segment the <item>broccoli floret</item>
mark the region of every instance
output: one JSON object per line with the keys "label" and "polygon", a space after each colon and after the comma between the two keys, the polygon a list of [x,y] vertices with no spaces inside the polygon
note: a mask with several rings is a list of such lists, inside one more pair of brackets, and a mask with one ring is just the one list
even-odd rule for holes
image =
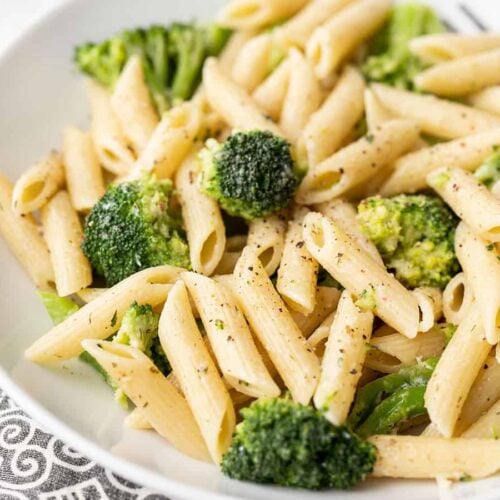
{"label": "broccoli floret", "polygon": [[407,89],[414,89],[414,79],[425,67],[422,61],[410,52],[409,47],[410,40],[419,36],[436,33],[443,32],[444,28],[433,9],[422,3],[405,3],[394,7],[386,24],[378,34],[370,45],[372,48],[363,67],[364,74],[369,80],[382,82],[397,87]]}
{"label": "broccoli floret", "polygon": [[190,264],[188,248],[181,225],[180,213],[169,206],[169,199],[172,192],[172,183],[167,180],[158,181],[151,177],[145,177],[140,180],[110,186],[105,194],[93,208],[85,221],[83,251],[89,259],[97,274],[104,276],[108,285],[111,286],[131,275],[146,268],[167,264],[188,268]]}
{"label": "broccoli floret", "polygon": [[488,189],[492,188],[494,184],[500,180],[500,149],[496,148],[494,154],[487,158],[483,164],[476,170],[474,174],[479,181],[485,185]]}
{"label": "broccoli floret", "polygon": [[202,190],[210,196],[219,201],[220,205],[230,214],[239,216],[249,220],[270,215],[287,206],[295,193],[299,180],[290,145],[287,141],[266,131],[235,132],[222,144],[213,139],[208,140],[205,147],[200,153],[199,157],[201,166],[200,183]]}
{"label": "broccoli floret", "polygon": [[129,57],[139,55],[142,61],[146,82],[157,109],[161,113],[169,109],[173,101],[177,99],[186,100],[191,98],[199,83],[203,64],[207,57],[218,55],[225,45],[231,33],[230,31],[215,25],[204,26],[175,23],[169,27],[154,26],[144,29],[127,30],[100,43],[86,43],[75,48],[75,61],[81,71],[94,78],[109,89],[113,87]]}
{"label": "broccoli floret", "polygon": [[345,427],[334,426],[318,411],[311,407],[298,404],[283,398],[256,401],[241,411],[243,420],[236,428],[230,448],[223,457],[221,465],[223,473],[234,479],[312,489],[335,488],[348,488],[362,480],[372,471],[376,456],[376,448],[370,443],[363,441]]}
{"label": "broccoli floret", "polygon": [[439,197],[428,195],[400,195],[392,198],[373,197],[363,200],[358,207],[358,220],[364,233],[373,241],[380,253],[387,267],[402,283],[410,288],[422,286],[431,286],[443,288],[447,283],[460,269],[454,250],[454,233],[459,220]]}

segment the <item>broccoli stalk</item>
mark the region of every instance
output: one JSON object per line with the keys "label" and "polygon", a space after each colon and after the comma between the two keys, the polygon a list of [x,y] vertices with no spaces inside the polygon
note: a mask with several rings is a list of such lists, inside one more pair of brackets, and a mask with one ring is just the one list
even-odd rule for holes
{"label": "broccoli stalk", "polygon": [[415,37],[444,31],[444,27],[434,11],[427,5],[414,2],[400,5],[394,7],[388,21],[381,31],[377,34],[371,45],[372,49],[363,67],[364,74],[370,80],[382,82],[401,88],[414,89],[414,77],[425,68],[421,60],[409,51],[409,42]]}
{"label": "broccoli stalk", "polygon": [[476,170],[474,174],[477,179],[489,189],[491,189],[500,179],[500,149],[496,148],[494,154],[487,158],[481,166]]}
{"label": "broccoli stalk", "polygon": [[241,411],[243,419],[236,428],[230,448],[223,457],[221,465],[222,472],[232,478],[260,483],[273,483],[279,485],[312,489],[335,488],[349,488],[365,478],[372,471],[376,456],[376,450],[373,445],[359,438],[345,427],[334,426],[318,411],[311,407],[297,404],[283,397],[265,400],[258,400]]}
{"label": "broccoli stalk", "polygon": [[289,142],[266,131],[254,131],[233,133],[222,145],[213,139],[208,140],[205,147],[200,153],[199,158],[201,169],[199,180],[201,188],[206,194],[216,199],[229,214],[242,217],[249,220],[267,216],[288,206],[298,185],[299,178]]}
{"label": "broccoli stalk", "polygon": [[110,186],[104,196],[92,209],[86,220],[82,248],[97,274],[104,276],[109,287],[141,270],[159,265],[168,264],[186,268],[190,266],[188,247],[182,230],[180,212],[169,207],[172,184],[167,180],[158,181],[150,177],[145,177],[140,180]]}
{"label": "broccoli stalk", "polygon": [[66,297],[59,297],[55,292],[45,292],[39,291],[38,294],[52,321],[56,326],[74,313],[79,310],[79,306],[72,300]]}

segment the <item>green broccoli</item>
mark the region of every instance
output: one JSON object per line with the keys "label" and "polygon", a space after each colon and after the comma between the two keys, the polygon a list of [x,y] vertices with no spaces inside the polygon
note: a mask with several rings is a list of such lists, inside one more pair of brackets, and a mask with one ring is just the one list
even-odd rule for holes
{"label": "green broccoli", "polygon": [[411,288],[422,286],[431,286],[443,288],[447,283],[460,269],[454,250],[454,233],[459,220],[440,198],[430,195],[400,195],[392,198],[373,197],[363,200],[358,207],[358,220],[364,233],[374,242],[389,270],[394,272],[396,277],[405,285]]}
{"label": "green broccoli", "polygon": [[86,43],[75,48],[75,61],[81,71],[94,78],[109,89],[113,87],[129,57],[139,55],[143,64],[145,79],[156,107],[160,113],[167,111],[175,99],[187,100],[191,98],[200,81],[203,64],[207,57],[219,55],[232,32],[216,25],[200,26],[201,25],[175,23],[168,27],[160,26],[125,31],[100,43]]}
{"label": "green broccoli", "polygon": [[371,49],[362,70],[369,80],[381,82],[397,87],[407,89],[414,89],[414,79],[425,67],[422,61],[410,52],[409,47],[410,40],[419,36],[436,33],[443,32],[444,28],[433,9],[424,4],[413,2],[395,6],[386,24],[376,36],[370,45]]}
{"label": "green broccoli", "polygon": [[105,194],[88,215],[85,224],[82,248],[84,253],[89,259],[97,274],[104,276],[108,285],[111,286],[131,275],[146,268],[167,264],[186,268],[190,267],[188,247],[182,229],[180,212],[169,207],[169,199],[172,192],[172,183],[168,180],[157,180],[151,177],[145,177],[140,180],[118,184],[110,186]]}
{"label": "green broccoli", "polygon": [[53,323],[56,325],[60,323],[79,310],[79,305],[69,298],[59,296],[53,292],[47,292],[39,291],[38,294],[50,317]]}
{"label": "green broccoli", "polygon": [[336,427],[326,420],[320,412],[309,406],[302,406],[282,397],[265,400],[258,400],[241,411],[243,420],[236,428],[230,448],[223,457],[221,465],[222,472],[232,478],[260,483],[272,483],[285,486],[313,489],[333,488],[347,488],[353,486],[363,479],[372,471],[376,456],[376,448],[370,443],[363,441],[345,427]]}
{"label": "green broccoli", "polygon": [[481,166],[474,173],[475,177],[489,189],[491,189],[495,183],[500,180],[500,148],[495,148],[494,154],[487,158]]}
{"label": "green broccoli", "polygon": [[202,191],[217,200],[229,214],[239,216],[249,220],[267,216],[288,206],[298,185],[299,178],[289,142],[266,131],[253,130],[255,131],[234,133],[222,144],[213,139],[208,140],[205,147],[199,154],[201,170],[199,179]]}

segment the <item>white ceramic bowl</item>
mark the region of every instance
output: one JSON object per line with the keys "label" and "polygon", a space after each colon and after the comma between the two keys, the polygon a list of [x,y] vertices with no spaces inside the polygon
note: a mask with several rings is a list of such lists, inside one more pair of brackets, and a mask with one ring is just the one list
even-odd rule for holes
{"label": "white ceramic bowl", "polygon": [[[228,480],[213,466],[194,461],[178,453],[152,432],[132,431],[123,427],[122,422],[125,415],[114,402],[109,390],[92,370],[75,361],[56,369],[48,369],[26,362],[22,355],[25,348],[51,326],[50,322],[32,286],[4,245],[0,240],[0,384],[24,409],[49,430],[72,446],[129,479],[143,484],[176,498],[203,499],[222,499],[233,498],[277,500],[314,500],[325,498],[358,500],[396,498],[400,500],[434,499],[439,496],[433,482],[371,481],[350,492],[331,491],[316,493],[261,486]],[[61,144],[60,130],[69,123],[85,126],[87,122],[87,108],[82,86],[82,79],[72,64],[72,50],[75,45],[88,40],[100,40],[123,28],[177,20],[210,19],[223,0],[75,0],[66,2],[35,25],[6,53],[0,57],[0,168],[14,180],[23,170],[52,147],[57,147]],[[455,498],[498,499],[498,479],[462,485],[455,489]],[[434,4],[458,30],[473,31],[478,28],[452,0],[435,0]],[[484,21],[500,23],[500,5],[492,0],[468,0]]]}

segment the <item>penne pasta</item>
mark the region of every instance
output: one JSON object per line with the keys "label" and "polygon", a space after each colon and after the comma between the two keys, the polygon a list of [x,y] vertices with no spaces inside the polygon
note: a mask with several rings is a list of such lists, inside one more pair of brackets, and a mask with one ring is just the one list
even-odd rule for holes
{"label": "penne pasta", "polygon": [[19,215],[12,208],[13,201],[12,196],[13,187],[9,180],[0,173],[0,234],[6,242],[8,247],[32,280],[36,287],[42,290],[51,290],[55,280],[54,271],[51,263],[49,251],[45,242],[40,234],[39,229],[31,217]]}
{"label": "penne pasta", "polygon": [[63,134],[63,155],[66,181],[68,190],[73,207],[80,212],[88,212],[104,194],[105,190],[102,172],[90,135],[83,132],[75,127],[66,127]]}
{"label": "penne pasta", "polygon": [[418,138],[418,130],[412,121],[405,120],[392,120],[381,125],[374,131],[342,149],[329,158],[309,170],[299,187],[295,198],[298,203],[305,204],[321,203],[342,195],[351,189],[364,183],[374,176],[384,167],[390,164],[403,154],[411,149]]}
{"label": "penne pasta", "polygon": [[322,342],[327,340],[329,336],[331,327],[335,317],[336,312],[331,312],[323,321],[313,332],[307,339],[307,343],[316,353]]}
{"label": "penne pasta", "polygon": [[420,312],[420,317],[421,317],[419,329],[420,332],[428,332],[442,316],[443,307],[443,300],[441,291],[437,288],[427,287],[419,287],[412,290],[412,293],[417,300]]}
{"label": "penne pasta", "polygon": [[312,351],[307,346],[305,339],[267,275],[260,261],[251,248],[245,248],[235,268],[235,286],[239,302],[252,329],[269,355],[278,372],[295,401],[306,405],[312,397],[317,384],[320,370],[319,361]]}
{"label": "penne pasta", "polygon": [[371,87],[382,103],[390,112],[399,117],[409,119],[417,123],[423,133],[443,139],[456,139],[492,129],[500,126],[500,117],[479,110],[466,105],[438,98],[431,95],[421,95],[408,91],[402,90],[379,84],[372,84]]}
{"label": "penne pasta", "polygon": [[124,421],[124,425],[129,428],[133,429],[142,430],[148,430],[153,429],[152,425],[147,420],[139,407],[135,407],[125,418]]}
{"label": "penne pasta", "polygon": [[462,222],[457,228],[455,236],[455,251],[458,259],[464,271],[466,283],[470,286],[478,308],[481,312],[481,320],[488,342],[493,345],[500,341],[500,270],[498,254],[493,245],[473,233],[470,227]]}
{"label": "penne pasta", "polygon": [[147,356],[137,349],[125,345],[99,340],[83,340],[82,347],[92,355],[140,410],[143,419],[151,425],[161,436],[165,438],[176,448],[194,458],[200,460],[208,461],[209,457],[207,449],[204,443],[199,429],[185,400],[174,387],[161,373]]}
{"label": "penne pasta", "polygon": [[48,247],[55,276],[55,283],[58,295],[62,297],[76,293],[92,284],[92,267],[81,249],[81,243],[83,239],[83,232],[78,215],[72,206],[68,193],[64,191],[60,191],[42,208],[41,215],[44,237]]}
{"label": "penne pasta", "polygon": [[372,307],[374,313],[397,331],[409,338],[414,338],[417,334],[419,326],[419,314],[418,303],[412,294],[407,290],[390,274],[384,269],[365,251],[358,246],[341,228],[328,218],[318,213],[311,213],[306,216],[304,223],[304,238],[308,249],[313,257],[338,281],[358,298],[363,297]]}
{"label": "penne pasta", "polygon": [[99,297],[109,289],[107,288],[95,288],[89,287],[79,291],[76,295],[80,298],[83,302],[88,303],[94,300]]}
{"label": "penne pasta", "polygon": [[496,85],[485,89],[473,94],[468,97],[468,102],[473,106],[484,111],[498,115],[500,115],[500,85]]}
{"label": "penne pasta", "polygon": [[467,280],[465,273],[461,272],[449,281],[443,292],[443,313],[447,322],[458,325],[463,320],[465,313],[474,299],[473,291]]}
{"label": "penne pasta", "polygon": [[355,298],[349,291],[344,291],[341,296],[336,314],[331,327],[322,364],[322,369],[320,379],[314,395],[314,403],[316,407],[324,412],[325,417],[335,425],[343,425],[346,420],[355,395],[356,388],[360,379],[367,350],[366,346],[371,336],[374,318],[371,312],[360,309],[355,303]]}
{"label": "penne pasta", "polygon": [[365,113],[368,130],[371,131],[382,124],[395,118],[395,115],[388,110],[383,104],[373,89],[368,87],[364,91],[364,96],[363,94]]}
{"label": "penne pasta", "polygon": [[154,307],[163,303],[168,295],[171,285],[184,270],[170,266],[160,266],[139,272],[120,282],[80,309],[34,342],[25,352],[25,357],[31,361],[43,364],[58,362],[78,356],[82,351],[81,342],[85,339],[106,339],[119,329],[124,313],[135,302],[142,304],[149,304]]}
{"label": "penne pasta", "polygon": [[348,5],[337,14],[333,16],[323,25],[315,29],[307,44],[306,54],[314,66],[318,78],[326,78],[335,72],[341,63],[363,42],[372,36],[382,25],[388,16],[391,6],[391,0],[358,0]]}
{"label": "penne pasta", "polygon": [[481,324],[481,318],[477,306],[473,303],[442,354],[427,386],[425,394],[425,404],[431,420],[442,435],[448,438],[452,436],[461,410],[477,375],[484,364],[491,348],[484,336],[484,330]]}
{"label": "penne pasta", "polygon": [[219,367],[226,381],[239,392],[254,397],[275,397],[280,394],[280,390],[271,377],[256,347],[244,317],[239,308],[230,290],[223,285],[201,275],[193,273],[183,273],[182,278],[199,312],[209,340]]}
{"label": "penne pasta", "polygon": [[22,174],[20,178],[15,183],[12,194],[12,208],[16,214],[22,215],[39,210],[64,184],[65,180],[64,171],[61,154],[53,150],[49,155]]}
{"label": "penne pasta", "polygon": [[161,344],[172,366],[173,371],[179,381],[180,385],[200,430],[211,457],[215,463],[219,463],[230,443],[235,424],[235,415],[230,396],[204,343],[194,318],[185,285],[182,281],[178,281],[173,287],[168,297],[160,317],[159,334]]}
{"label": "penne pasta", "polygon": [[235,266],[246,244],[247,240],[247,235],[236,235],[238,236],[233,236],[226,239],[226,247],[221,259],[214,272],[217,275],[225,275],[232,274]]}
{"label": "penne pasta", "polygon": [[461,437],[466,438],[491,439],[498,440],[500,433],[500,399],[494,405],[471,426],[463,433],[462,432]]}
{"label": "penne pasta", "polygon": [[[247,42],[256,36],[256,32],[251,30],[247,30],[243,31],[238,31],[233,33],[218,58],[220,66],[225,72],[229,73],[236,62],[241,52],[241,50]],[[198,92],[200,92],[199,88]]]}

